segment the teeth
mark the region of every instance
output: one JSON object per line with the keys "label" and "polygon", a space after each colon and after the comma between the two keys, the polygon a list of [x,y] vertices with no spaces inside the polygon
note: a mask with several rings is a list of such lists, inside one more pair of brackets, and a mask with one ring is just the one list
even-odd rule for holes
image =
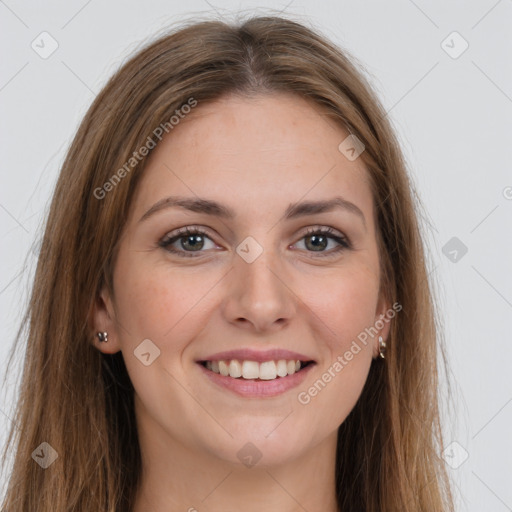
{"label": "teeth", "polygon": [[248,360],[240,361],[234,359],[227,361],[223,360],[219,361],[206,361],[206,368],[216,373],[234,378],[272,380],[278,377],[285,377],[293,374],[301,369],[302,364],[300,360],[288,360],[268,361],[260,363]]}
{"label": "teeth", "polygon": [[[244,361],[242,364],[242,375],[244,379],[254,379],[259,378],[259,365],[257,362],[251,361]],[[232,376],[231,373],[230,376]]]}
{"label": "teeth", "polygon": [[237,378],[242,376],[242,367],[240,363],[236,360],[231,360],[231,361],[229,365],[229,375],[232,377]]}
{"label": "teeth", "polygon": [[[229,369],[225,361],[219,361],[219,373],[224,376],[228,376],[229,374]],[[212,369],[213,371],[213,368]]]}
{"label": "teeth", "polygon": [[264,362],[260,364],[259,373],[259,378],[262,380],[271,380],[275,379],[277,375],[277,371],[275,362],[274,361],[270,361],[268,362]]}
{"label": "teeth", "polygon": [[279,360],[276,366],[276,372],[279,377],[284,377],[288,375],[287,367],[287,363],[286,360]]}

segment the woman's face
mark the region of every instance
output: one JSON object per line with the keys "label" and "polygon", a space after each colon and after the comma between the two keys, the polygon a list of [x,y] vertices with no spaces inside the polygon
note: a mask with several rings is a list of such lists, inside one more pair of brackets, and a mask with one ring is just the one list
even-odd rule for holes
{"label": "woman's face", "polygon": [[[336,432],[359,398],[373,358],[378,354],[378,335],[364,337],[390,306],[379,298],[379,263],[372,197],[367,173],[360,158],[350,159],[337,147],[349,135],[302,98],[277,93],[250,99],[230,96],[214,103],[199,105],[154,148],[135,197],[121,242],[114,270],[114,297],[104,291],[95,316],[97,329],[109,332],[109,343],[97,344],[102,351],[112,353],[121,350],[134,388],[139,429],[165,446],[175,445],[195,453],[237,463],[260,459],[259,464],[276,464],[292,460],[325,441],[335,439]],[[314,362],[293,374],[297,360]],[[378,332],[386,339],[389,324]]]}

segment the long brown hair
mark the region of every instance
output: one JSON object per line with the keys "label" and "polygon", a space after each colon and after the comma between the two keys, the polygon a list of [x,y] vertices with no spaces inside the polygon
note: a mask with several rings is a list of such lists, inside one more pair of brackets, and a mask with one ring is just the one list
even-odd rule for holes
{"label": "long brown hair", "polygon": [[[352,57],[303,24],[278,16],[265,16],[231,24],[215,20],[190,23],[146,46],[120,68],[101,91],[85,116],[64,161],[50,207],[26,318],[18,338],[27,340],[21,384],[6,451],[12,448],[14,456],[3,509],[9,512],[130,511],[140,481],[141,461],[133,407],[133,388],[120,352],[106,356],[94,347],[91,317],[92,307],[103,284],[112,291],[112,273],[117,248],[132,199],[147,159],[145,155],[129,168],[125,165],[159,127],[192,98],[200,105],[230,93],[248,95],[282,92],[303,96],[323,108],[326,114],[364,143],[363,159],[371,182],[376,211],[383,278],[381,285],[392,303],[398,302],[403,308],[392,322],[385,362],[372,364],[366,384],[356,405],[339,429],[336,470],[336,490],[341,511],[453,511],[453,500],[442,456],[443,445],[440,418],[437,357],[440,340],[418,220],[419,209],[401,151],[385,112]],[[32,454],[45,441],[59,456],[47,470],[34,462]],[[98,192],[123,165],[126,171],[106,195]]]}

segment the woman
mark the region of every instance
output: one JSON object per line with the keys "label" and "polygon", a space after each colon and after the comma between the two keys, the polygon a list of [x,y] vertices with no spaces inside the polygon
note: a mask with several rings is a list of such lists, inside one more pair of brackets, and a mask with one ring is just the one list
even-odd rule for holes
{"label": "woman", "polygon": [[234,27],[218,21],[194,23],[152,43],[128,61],[105,86],[86,115],[67,155],[56,187],[42,245],[28,316],[28,344],[15,423],[8,442],[15,446],[15,459],[3,508],[9,512],[214,510],[453,511],[449,483],[440,454],[443,449],[437,394],[437,334],[415,204],[399,146],[376,96],[347,56],[327,40],[300,24],[278,17],[258,17]]}

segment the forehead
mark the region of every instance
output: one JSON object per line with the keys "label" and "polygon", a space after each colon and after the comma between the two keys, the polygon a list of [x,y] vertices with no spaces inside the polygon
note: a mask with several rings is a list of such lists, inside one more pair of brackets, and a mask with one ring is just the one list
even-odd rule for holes
{"label": "forehead", "polygon": [[200,104],[165,136],[151,152],[137,196],[137,208],[141,209],[166,195],[182,195],[207,197],[230,204],[236,209],[256,202],[267,209],[303,199],[314,200],[341,194],[370,211],[372,201],[367,172],[361,159],[350,161],[339,151],[338,146],[349,134],[316,105],[296,95],[273,94],[253,97],[228,96],[214,102]]}

